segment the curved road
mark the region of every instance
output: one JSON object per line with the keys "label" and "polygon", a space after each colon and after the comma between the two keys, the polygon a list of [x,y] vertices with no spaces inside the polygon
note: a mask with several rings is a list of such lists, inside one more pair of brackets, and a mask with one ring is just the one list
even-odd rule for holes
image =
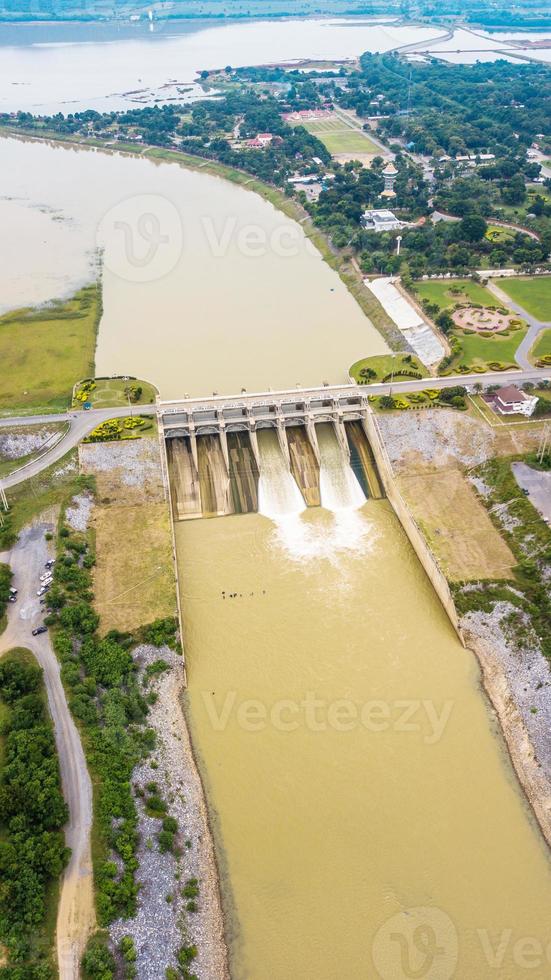
{"label": "curved road", "polygon": [[522,368],[529,370],[532,366],[528,356],[531,349],[534,345],[540,332],[551,327],[551,321],[540,321],[530,314],[521,306],[510,298],[508,294],[499,287],[492,279],[488,279],[487,287],[494,295],[504,307],[506,306],[511,309],[524,319],[528,325],[528,331],[516,351],[515,358]]}
{"label": "curved road", "polygon": [[89,934],[95,925],[90,835],[92,820],[92,788],[78,731],[69,710],[60,676],[60,667],[47,633],[33,638],[32,629],[42,621],[43,611],[36,593],[48,554],[48,546],[44,534],[52,528],[44,524],[35,524],[22,531],[16,544],[11,551],[0,554],[0,560],[9,563],[14,574],[13,582],[19,593],[17,603],[8,605],[8,626],[0,636],[0,656],[15,647],[23,647],[31,650],[42,668],[50,713],[53,721],[64,797],[69,809],[69,819],[65,829],[65,840],[72,853],[62,877],[56,932],[59,980],[78,980],[80,973],[80,961]]}
{"label": "curved road", "polygon": [[[6,490],[38,474],[44,469],[60,459],[75,446],[99,424],[107,419],[129,415],[129,411],[127,407],[104,409],[92,409],[87,411],[56,414],[6,418],[0,420],[0,428],[9,428],[20,425],[45,424],[52,422],[70,422],[70,427],[68,431],[52,448],[20,468],[15,469],[12,473],[0,480],[0,484]],[[151,414],[157,411],[152,405],[144,408],[140,407],[140,414]]]}

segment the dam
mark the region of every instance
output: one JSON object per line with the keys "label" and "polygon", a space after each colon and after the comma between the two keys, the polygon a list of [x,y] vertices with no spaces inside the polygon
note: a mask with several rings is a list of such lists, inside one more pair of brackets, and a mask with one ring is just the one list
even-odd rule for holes
{"label": "dam", "polygon": [[[384,495],[366,423],[369,408],[366,397],[361,394],[306,391],[287,393],[218,399],[180,404],[161,403],[160,417],[166,448],[174,521],[259,512],[268,516],[286,509],[290,500],[294,500],[294,510],[299,513],[306,508],[334,505],[338,497],[346,506],[360,506],[369,498],[379,499]],[[278,490],[274,498],[266,499],[266,484]],[[276,497],[282,494],[285,501],[278,504]],[[262,479],[269,473],[274,479]]]}

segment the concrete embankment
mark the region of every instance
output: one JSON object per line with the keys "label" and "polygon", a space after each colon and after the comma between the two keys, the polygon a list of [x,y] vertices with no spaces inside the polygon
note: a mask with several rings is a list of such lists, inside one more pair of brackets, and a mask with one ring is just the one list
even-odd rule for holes
{"label": "concrete embankment", "polygon": [[455,605],[448,582],[437,562],[414,518],[397,487],[393,472],[375,416],[372,412],[368,412],[365,423],[368,436],[382,482],[387,496],[408,538],[435,590],[462,644],[465,644]]}

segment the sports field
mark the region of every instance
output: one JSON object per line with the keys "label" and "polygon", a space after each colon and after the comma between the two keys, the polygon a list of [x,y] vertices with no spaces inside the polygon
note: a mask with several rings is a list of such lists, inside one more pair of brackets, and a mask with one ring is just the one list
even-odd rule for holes
{"label": "sports field", "polygon": [[515,302],[521,306],[531,315],[544,322],[551,321],[551,276],[539,276],[537,277],[511,278],[499,280],[499,287]]}
{"label": "sports field", "polygon": [[313,135],[320,139],[325,145],[330,153],[335,156],[360,154],[361,155],[381,155],[381,149],[370,139],[368,135],[350,126],[342,119],[336,116],[309,120],[300,123]]}

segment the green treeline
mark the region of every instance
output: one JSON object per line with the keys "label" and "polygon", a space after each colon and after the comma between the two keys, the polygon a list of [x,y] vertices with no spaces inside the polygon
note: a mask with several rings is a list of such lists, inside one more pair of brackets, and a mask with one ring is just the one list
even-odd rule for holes
{"label": "green treeline", "polygon": [[0,660],[0,943],[7,950],[8,964],[0,968],[0,978],[8,980],[49,980],[54,974],[50,953],[52,935],[46,919],[49,898],[69,857],[62,832],[68,813],[62,794],[59,769],[52,723],[47,709],[41,669],[27,650],[14,650]]}
{"label": "green treeline", "polygon": [[[95,843],[93,853],[98,921],[103,927],[120,917],[129,918],[136,914],[137,885],[134,877],[138,866],[136,851],[138,840],[137,813],[131,785],[134,767],[155,748],[155,733],[147,725],[148,704],[141,691],[131,651],[138,639],[132,635],[112,631],[102,638],[98,633],[99,619],[93,607],[92,579],[91,572],[95,559],[88,536],[62,526],[59,533],[58,554],[53,584],[48,596],[50,612],[45,621],[53,628],[53,645],[61,665],[61,674],[71,712],[79,724],[84,747],[94,786]],[[153,643],[174,642],[176,622],[172,619],[154,624],[143,631],[143,640]],[[80,477],[81,484],[93,491],[93,479]],[[117,855],[118,863],[111,859],[113,854]]]}
{"label": "green treeline", "polygon": [[0,564],[0,631],[2,627],[2,620],[7,608],[10,592],[12,577],[12,573],[10,567],[5,564]]}

